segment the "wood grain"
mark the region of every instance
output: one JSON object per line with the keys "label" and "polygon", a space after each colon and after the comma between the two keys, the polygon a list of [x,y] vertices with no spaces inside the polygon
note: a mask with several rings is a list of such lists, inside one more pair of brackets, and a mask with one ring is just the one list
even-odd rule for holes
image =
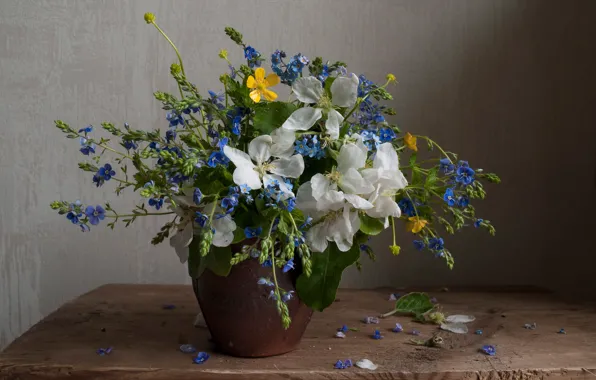
{"label": "wood grain", "polygon": [[[415,328],[422,332],[421,338],[428,338],[438,331],[435,326],[415,324],[407,317],[392,317],[381,320],[380,325],[366,325],[359,321],[365,316],[377,315],[391,308],[392,302],[387,301],[389,290],[342,290],[333,306],[324,313],[316,313],[298,350],[282,356],[262,359],[240,359],[217,354],[211,346],[207,329],[193,327],[192,323],[198,309],[190,287],[181,285],[107,285],[97,289],[64,306],[43,320],[12,344],[0,357],[0,379],[39,379],[61,377],[72,379],[229,379],[415,379],[419,380],[486,379],[588,379],[594,377],[583,369],[596,373],[596,307],[592,304],[567,303],[543,292],[484,291],[432,292],[447,313],[468,313],[477,316],[469,330],[483,329],[484,335],[440,333],[445,341],[445,348],[437,349],[410,345],[408,332]],[[380,367],[374,372],[359,369],[333,370],[336,360],[369,358]],[[200,350],[210,352],[213,356],[202,366],[192,364],[191,357],[178,351],[181,343],[192,343]],[[346,339],[333,338],[335,330],[343,324],[360,329],[356,332],[349,332]],[[497,350],[496,357],[488,357],[477,351],[484,344],[494,344]],[[115,348],[111,355],[102,357],[95,353],[96,349],[108,346]],[[404,326],[405,332],[397,334],[389,331],[397,321]],[[370,337],[375,328],[380,329],[385,339],[375,341]],[[525,330],[523,324],[537,322],[537,330]],[[164,303],[177,305],[174,310],[163,310]],[[566,328],[566,335],[556,333],[561,328]]]}

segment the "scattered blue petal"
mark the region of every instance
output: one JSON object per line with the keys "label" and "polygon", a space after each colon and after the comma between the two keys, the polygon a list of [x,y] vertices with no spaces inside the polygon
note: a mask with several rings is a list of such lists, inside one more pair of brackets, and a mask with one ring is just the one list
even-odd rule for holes
{"label": "scattered blue petal", "polygon": [[112,352],[112,347],[107,347],[109,348],[100,348],[96,351],[99,356],[103,356],[108,355]]}
{"label": "scattered blue petal", "polygon": [[480,350],[487,355],[492,356],[496,355],[496,350],[494,346],[490,345],[484,345]]}
{"label": "scattered blue petal", "polygon": [[483,330],[479,329],[478,328],[475,332],[476,335],[481,335],[483,334]]}
{"label": "scattered blue petal", "polygon": [[415,335],[416,336],[420,335],[420,331],[413,329],[410,333],[411,335]]}
{"label": "scattered blue petal", "polygon": [[206,362],[210,357],[210,356],[208,353],[204,352],[199,352],[195,358],[193,358],[193,363],[196,364],[202,364]]}
{"label": "scattered blue petal", "polygon": [[375,330],[372,336],[373,339],[378,340],[383,339],[383,336],[381,335],[380,330],[376,329],[378,330]]}
{"label": "scattered blue petal", "polygon": [[400,323],[396,323],[395,327],[392,330],[393,332],[398,333],[403,331],[403,328],[401,324]]}

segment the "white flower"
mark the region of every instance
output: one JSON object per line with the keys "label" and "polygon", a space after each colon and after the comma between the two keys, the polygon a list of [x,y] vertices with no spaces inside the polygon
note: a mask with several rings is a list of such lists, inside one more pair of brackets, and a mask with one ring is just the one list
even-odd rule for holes
{"label": "white flower", "polygon": [[356,208],[365,210],[374,207],[371,203],[358,194],[367,195],[374,191],[375,187],[364,178],[358,170],[365,166],[367,155],[367,149],[360,139],[356,143],[346,142],[340,150],[337,161],[338,165],[336,170],[326,175],[318,173],[311,178],[312,197],[317,201],[316,205],[318,210],[322,211],[331,210],[337,210],[344,206],[344,200],[349,202]]}
{"label": "white flower", "polygon": [[373,168],[362,170],[362,175],[365,180],[374,185],[375,189],[370,195],[368,201],[375,206],[366,210],[366,214],[374,218],[401,217],[401,211],[394,199],[396,192],[406,187],[408,182],[399,168],[399,161],[398,156],[391,143],[385,143],[378,146],[373,163]]}
{"label": "white flower", "polygon": [[329,240],[335,242],[339,250],[343,252],[348,251],[352,246],[354,236],[360,228],[360,220],[357,211],[351,211],[351,206],[348,204],[344,204],[343,209],[329,215],[322,221],[314,225],[306,232],[306,241],[313,252],[323,252],[327,248]]}
{"label": "white flower", "polygon": [[301,102],[308,104],[315,104],[314,107],[307,106],[294,111],[290,117],[283,123],[282,128],[294,131],[299,130],[303,131],[308,130],[319,120],[322,118],[324,113],[327,115],[325,126],[327,134],[333,139],[339,138],[340,126],[344,119],[338,111],[332,107],[335,106],[342,108],[352,108],[356,102],[359,80],[355,73],[348,77],[337,77],[333,82],[330,88],[331,95],[331,99],[326,95],[322,84],[317,78],[310,76],[297,79],[292,86],[293,91]]}
{"label": "white flower", "polygon": [[[228,246],[232,243],[234,236],[234,232],[236,229],[236,224],[230,215],[222,216],[223,211],[216,202],[212,202],[205,207],[203,213],[207,215],[214,215],[211,221],[211,226],[215,231],[213,237],[212,244],[217,247],[224,247]],[[213,210],[214,206],[216,210]]]}
{"label": "white flower", "polygon": [[238,185],[247,185],[251,190],[259,189],[263,186],[277,181],[286,198],[294,196],[281,177],[295,178],[299,177],[302,173],[304,169],[304,164],[303,157],[299,154],[288,157],[282,157],[270,162],[273,139],[268,135],[263,135],[257,137],[250,142],[248,149],[248,154],[238,149],[227,146],[224,147],[224,153],[234,164],[236,168],[233,174],[233,180]]}

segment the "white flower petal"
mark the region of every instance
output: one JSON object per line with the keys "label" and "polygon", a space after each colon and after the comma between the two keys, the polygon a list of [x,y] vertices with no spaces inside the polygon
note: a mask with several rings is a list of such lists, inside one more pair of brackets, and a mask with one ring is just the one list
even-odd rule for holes
{"label": "white flower petal", "polygon": [[335,140],[339,138],[340,130],[340,126],[344,119],[342,115],[338,111],[331,109],[328,113],[327,119],[325,124],[326,132],[331,138]]}
{"label": "white flower petal", "polygon": [[176,231],[175,235],[170,238],[170,246],[174,248],[179,258],[181,263],[187,262],[189,253],[188,251],[188,247],[192,241],[193,237],[193,224],[189,220],[183,228]]}
{"label": "white flower petal", "polygon": [[468,327],[463,323],[442,323],[440,326],[441,329],[444,330],[459,334],[464,334],[468,333]]}
{"label": "white flower petal", "polygon": [[360,171],[360,173],[364,179],[368,182],[372,184],[377,184],[379,180],[380,180],[382,175],[382,170],[380,169],[376,169],[368,168]]}
{"label": "white flower petal", "polygon": [[322,211],[330,211],[330,210],[334,211],[338,210],[344,206],[345,202],[344,203],[345,198],[343,192],[334,190],[330,190],[323,194],[317,201],[317,210]]}
{"label": "white flower petal", "polygon": [[234,232],[236,228],[236,223],[232,219],[230,215],[227,215],[221,218],[214,218],[212,222],[213,227],[215,231],[212,244],[218,247],[225,247],[230,245],[233,240],[234,236]]}
{"label": "white flower petal", "polygon": [[368,359],[361,359],[356,362],[355,365],[356,366],[363,369],[375,370],[379,367],[378,366]]}
{"label": "white flower petal", "polygon": [[270,163],[269,170],[270,172],[284,177],[295,178],[299,177],[303,173],[304,169],[304,161],[302,155],[297,154],[287,158],[281,158]]}
{"label": "white flower petal", "polygon": [[366,162],[367,155],[367,151],[362,149],[355,144],[351,143],[346,143],[341,147],[337,161],[338,165],[337,169],[340,173],[344,173],[350,168],[360,169],[364,167]]}
{"label": "white flower petal", "polygon": [[327,236],[327,226],[326,222],[322,222],[313,226],[307,231],[306,236],[306,241],[308,245],[312,252],[321,252],[325,251],[328,245]]}
{"label": "white flower petal", "polygon": [[325,175],[318,173],[311,178],[312,196],[317,200],[319,199],[326,193],[330,190],[331,182]]}
{"label": "white flower petal", "polygon": [[239,185],[247,185],[251,189],[255,190],[256,189],[260,189],[262,185],[260,177],[257,171],[254,170],[254,167],[250,168],[246,167],[237,167],[234,171],[233,176],[233,180],[235,184]]}
{"label": "white flower petal", "polygon": [[322,110],[317,108],[308,107],[304,107],[297,110],[293,112],[287,120],[283,123],[282,128],[295,131],[296,130],[304,131],[310,129],[322,116]]}
{"label": "white flower petal", "polygon": [[399,171],[399,159],[397,154],[391,143],[383,143],[377,147],[377,149],[373,163],[373,169],[381,168],[385,170]]}
{"label": "white flower petal", "polygon": [[365,199],[357,195],[351,194],[344,194],[345,200],[352,204],[355,208],[363,210],[367,210],[373,208],[374,206],[372,203]]}
{"label": "white flower petal", "polygon": [[337,77],[332,84],[330,90],[331,91],[333,104],[334,104],[340,107],[345,107],[349,108],[353,107],[356,102],[358,89],[359,81],[358,77],[354,74],[352,74],[351,77]]}
{"label": "white flower petal", "polygon": [[271,156],[271,148],[272,140],[271,136],[267,135],[262,135],[255,138],[249,143],[248,150],[249,155],[259,166],[264,162],[268,161]]}
{"label": "white flower petal", "polygon": [[445,322],[454,323],[467,323],[472,322],[475,320],[475,316],[469,315],[451,315],[447,317],[446,316]]}
{"label": "white flower petal", "polygon": [[224,154],[232,161],[237,168],[254,168],[255,166],[252,161],[248,154],[240,150],[226,145],[223,150]]}
{"label": "white flower petal", "polygon": [[345,192],[349,194],[368,194],[375,190],[374,186],[365,180],[359,172],[354,168],[349,168],[340,178],[339,185],[341,189]]}
{"label": "white flower petal", "polygon": [[271,132],[271,136],[272,140],[271,151],[271,155],[277,157],[289,157],[294,154],[295,133],[294,131],[283,128],[280,127]]}
{"label": "white flower petal", "polygon": [[330,237],[336,244],[339,250],[343,252],[348,251],[351,247],[353,243],[353,237],[360,228],[360,221],[357,212],[351,212],[348,203],[344,207],[343,214],[338,218],[334,222],[329,228]]}
{"label": "white flower petal", "polygon": [[370,202],[374,204],[374,207],[366,210],[366,214],[374,218],[383,218],[391,216],[394,217],[401,217],[401,210],[397,204],[392,197],[384,196],[379,196],[373,200],[369,199]]}
{"label": "white flower petal", "polygon": [[299,100],[304,103],[317,103],[320,99],[324,91],[323,87],[320,81],[315,77],[310,76],[300,78],[295,81],[292,87],[293,91]]}
{"label": "white flower petal", "polygon": [[311,182],[309,181],[302,184],[298,189],[296,196],[296,207],[302,211],[306,215],[315,218],[320,214],[317,209],[316,205],[317,201],[312,195],[312,191]]}

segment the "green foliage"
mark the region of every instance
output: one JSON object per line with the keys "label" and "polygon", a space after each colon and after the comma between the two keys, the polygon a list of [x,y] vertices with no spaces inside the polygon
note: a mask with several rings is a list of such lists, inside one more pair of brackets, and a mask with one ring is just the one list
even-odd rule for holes
{"label": "green foliage", "polygon": [[231,269],[232,252],[230,247],[211,247],[210,251],[204,256],[202,256],[201,248],[204,237],[195,235],[189,247],[189,251],[188,268],[190,277],[197,278],[207,269],[208,269],[218,276],[227,276]]}
{"label": "green foliage", "polygon": [[417,292],[413,292],[405,295],[399,298],[396,302],[395,307],[395,311],[399,313],[408,314],[413,315],[417,320],[424,314],[433,309],[434,309],[434,305],[431,301],[430,297],[425,293]]}
{"label": "green foliage", "polygon": [[360,231],[368,235],[377,235],[385,229],[383,222],[377,218],[373,218],[365,214],[361,213],[359,214],[360,222]]}
{"label": "green foliage", "polygon": [[341,252],[333,242],[326,251],[312,256],[312,274],[308,278],[304,273],[297,279],[296,288],[299,296],[302,301],[310,307],[318,311],[322,311],[333,303],[335,299],[337,289],[339,285],[343,271],[349,266],[355,263],[360,254],[358,244],[354,244],[350,250],[346,252]]}
{"label": "green foliage", "polygon": [[224,31],[229,38],[237,44],[243,46],[244,46],[242,34],[238,32],[238,31],[231,27],[225,27]]}
{"label": "green foliage", "polygon": [[258,134],[270,134],[274,129],[279,128],[296,109],[295,105],[291,103],[276,102],[260,105],[255,107],[255,114],[253,122],[254,129],[260,133]]}

